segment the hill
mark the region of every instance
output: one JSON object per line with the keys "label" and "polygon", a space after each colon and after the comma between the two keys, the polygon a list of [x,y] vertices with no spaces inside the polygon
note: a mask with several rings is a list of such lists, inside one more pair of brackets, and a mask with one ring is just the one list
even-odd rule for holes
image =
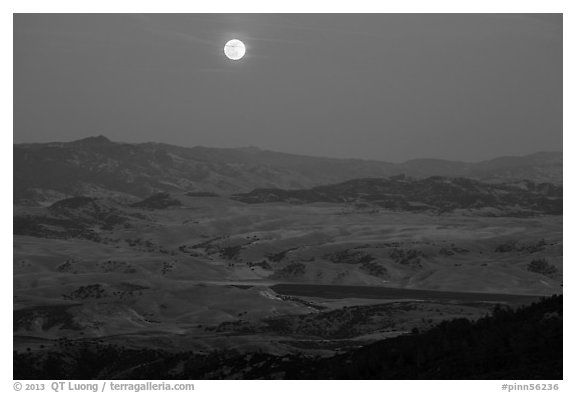
{"label": "hill", "polygon": [[517,310],[497,307],[491,315],[472,321],[462,318],[443,322],[423,333],[414,329],[412,333],[381,341],[328,358],[306,357],[299,354],[277,355],[259,352],[238,354],[232,351],[216,351],[206,354],[189,351],[176,353],[159,349],[130,349],[115,345],[82,346],[74,347],[65,354],[59,351],[39,352],[14,352],[14,379],[257,379],[445,379],[509,379],[544,380],[562,379],[562,323],[563,315],[562,296],[554,296]]}
{"label": "hill", "polygon": [[498,182],[525,179],[537,182],[562,183],[562,153],[539,153],[522,157],[508,157],[473,164],[441,160],[413,160],[398,164],[379,161],[311,157],[263,150],[256,148],[242,148],[230,149],[199,147],[187,148],[158,143],[147,143],[135,144],[113,142],[101,135],[67,143],[17,144],[13,145],[14,157],[14,203],[21,204],[49,203],[68,197],[82,195],[97,197],[109,196],[122,197],[133,202],[156,193],[181,191],[226,194],[247,192],[257,188],[301,189],[342,182],[357,178],[375,178],[403,174],[420,178],[439,175],[446,176],[463,176]]}
{"label": "hill", "polygon": [[546,379],[562,379],[562,322],[563,308],[562,296],[554,296],[515,311],[496,308],[492,315],[473,322],[463,318],[443,322],[421,335],[415,330],[412,335],[403,336],[375,343],[353,352],[322,361],[302,368],[305,372],[285,376],[289,378],[330,379]]}
{"label": "hill", "polygon": [[[310,194],[313,202],[327,198],[351,201],[344,203],[272,203],[245,203],[224,197],[189,196],[185,193],[157,194],[135,203],[122,204],[106,198],[78,197],[61,200],[48,207],[16,206],[14,210],[14,271],[27,282],[38,279],[38,275],[29,276],[28,263],[39,264],[47,276],[61,276],[57,268],[45,270],[44,257],[56,254],[60,261],[94,254],[97,249],[110,249],[111,254],[105,258],[123,261],[133,257],[139,265],[162,259],[155,271],[162,272],[164,263],[189,268],[193,280],[214,280],[213,269],[220,280],[265,280],[269,282],[285,282],[348,285],[366,285],[445,290],[542,294],[562,291],[562,215],[530,209],[529,202],[549,199],[561,207],[561,199],[545,196],[556,189],[538,186],[530,193],[522,193],[515,199],[485,183],[475,183],[461,191],[457,179],[452,179],[443,195],[444,183],[436,190],[437,180],[425,180],[396,184],[396,180],[380,180],[330,186],[322,193],[302,191],[301,201]],[[403,203],[391,208],[376,206],[380,186],[389,182],[399,189],[395,198]],[[477,200],[490,202],[495,197],[499,207],[474,208],[445,211],[455,206],[450,204]],[[430,199],[418,205],[411,199],[401,199],[400,191]],[[451,195],[453,186],[458,192],[470,192],[468,199]],[[62,242],[69,242],[64,256],[59,254]],[[369,202],[358,202],[352,198],[358,191],[360,201],[368,198]],[[182,279],[185,272],[179,270],[177,276]],[[92,269],[87,260],[85,269]]]}
{"label": "hill", "polygon": [[400,175],[384,179],[355,179],[342,183],[299,190],[265,189],[256,189],[249,193],[234,195],[234,199],[247,203],[288,202],[294,204],[302,204],[319,202],[342,203],[352,205],[357,208],[381,208],[405,211],[433,211],[444,212],[459,209],[484,209],[486,214],[497,216],[525,216],[539,213],[558,215],[562,214],[562,187],[547,183],[539,184],[528,181],[493,184],[465,178],[451,178],[436,176],[419,180]]}

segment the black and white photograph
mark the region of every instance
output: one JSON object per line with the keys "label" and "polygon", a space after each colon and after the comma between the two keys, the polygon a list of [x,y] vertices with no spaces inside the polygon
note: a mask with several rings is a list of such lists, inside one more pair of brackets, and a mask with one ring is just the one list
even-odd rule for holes
{"label": "black and white photograph", "polygon": [[13,380],[19,380],[488,380],[563,381],[563,13],[329,13],[318,13],[13,13]]}

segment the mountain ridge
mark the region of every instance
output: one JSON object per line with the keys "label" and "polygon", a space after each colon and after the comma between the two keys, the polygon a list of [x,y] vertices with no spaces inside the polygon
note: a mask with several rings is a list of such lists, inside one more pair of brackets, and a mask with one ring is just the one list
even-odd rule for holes
{"label": "mountain ridge", "polygon": [[344,157],[332,157],[328,156],[303,154],[281,151],[272,150],[251,145],[247,146],[231,147],[215,147],[202,145],[184,146],[163,142],[148,141],[144,142],[129,142],[115,141],[110,139],[104,135],[100,134],[95,136],[91,136],[80,139],[69,141],[31,142],[23,142],[13,143],[13,146],[29,146],[49,145],[58,146],[70,144],[107,144],[142,145],[153,145],[186,149],[223,150],[236,151],[250,153],[255,153],[264,152],[290,156],[345,161],[358,161],[381,162],[396,165],[409,163],[414,161],[445,162],[449,162],[461,164],[476,164],[485,163],[497,160],[523,158],[541,156],[560,156],[564,153],[562,151],[544,150],[530,153],[517,155],[511,154],[473,161],[467,161],[447,159],[432,157],[412,158],[401,161],[388,161],[372,158]]}
{"label": "mountain ridge", "polygon": [[270,151],[255,147],[237,148],[184,147],[151,142],[133,144],[112,141],[102,135],[69,142],[62,142],[14,144],[14,203],[35,204],[81,195],[94,196],[112,195],[127,198],[141,198],[159,192],[188,191],[228,194],[247,192],[257,188],[303,189],[361,178],[382,178],[401,174],[417,178],[433,176],[469,177],[484,181],[505,182],[525,179],[540,183],[546,182],[562,184],[562,153],[543,152],[517,157],[509,156],[473,163],[433,159],[419,159],[398,163],[372,160],[317,157]]}
{"label": "mountain ridge", "polygon": [[267,189],[256,189],[248,193],[232,195],[233,199],[246,203],[256,204],[260,203],[281,202],[294,204],[329,203],[339,203],[363,210],[372,210],[381,208],[404,211],[428,211],[445,212],[460,209],[484,210],[490,215],[525,216],[535,214],[545,214],[562,215],[562,187],[547,183],[535,183],[527,180],[514,183],[484,183],[477,180],[460,177],[452,178],[437,176],[417,180],[401,175],[382,179],[354,179],[341,183],[297,190]]}

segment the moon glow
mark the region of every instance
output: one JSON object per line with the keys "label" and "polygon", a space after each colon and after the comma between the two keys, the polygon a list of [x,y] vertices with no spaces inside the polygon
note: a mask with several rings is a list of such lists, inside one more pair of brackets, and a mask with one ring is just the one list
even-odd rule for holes
{"label": "moon glow", "polygon": [[237,39],[232,39],[225,44],[224,48],[224,52],[227,57],[232,60],[240,60],[245,54],[246,50],[245,46],[243,42]]}

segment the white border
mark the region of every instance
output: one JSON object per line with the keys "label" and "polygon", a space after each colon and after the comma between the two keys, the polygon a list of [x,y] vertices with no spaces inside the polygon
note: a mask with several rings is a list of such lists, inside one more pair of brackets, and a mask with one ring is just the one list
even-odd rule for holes
{"label": "white border", "polygon": [[[269,1],[238,1],[225,0],[197,2],[193,1],[103,0],[93,2],[53,0],[15,1],[4,1],[2,7],[2,18],[0,22],[3,59],[2,63],[2,118],[5,124],[5,131],[1,135],[5,140],[2,145],[2,178],[5,182],[12,179],[12,138],[9,132],[12,126],[12,13],[97,12],[112,13],[137,12],[165,12],[187,13],[209,12],[244,13],[310,12],[317,13],[333,12],[340,13],[379,12],[458,13],[495,12],[499,13],[550,12],[564,13],[564,127],[564,143],[567,153],[565,159],[565,212],[565,239],[567,244],[575,244],[571,227],[575,211],[573,205],[574,186],[569,177],[575,167],[575,159],[570,153],[575,138],[571,135],[574,129],[574,71],[576,67],[574,60],[574,28],[576,19],[574,15],[574,1],[534,0],[485,0],[477,2],[436,0],[404,1],[391,2],[362,0],[346,1],[330,1],[296,0],[283,2]],[[350,391],[358,389],[401,391],[481,392],[486,393],[500,391],[501,381],[301,381],[271,382],[267,381],[196,381],[196,391],[205,391],[225,389],[254,393],[275,391],[286,392],[304,388],[328,391]],[[12,355],[8,349],[12,334],[12,315],[11,311],[12,287],[12,265],[6,257],[1,265],[3,281],[1,298],[9,320],[2,327],[2,336],[6,344],[1,356],[2,391],[12,392]],[[570,312],[573,301],[572,286],[574,269],[571,262],[575,260],[575,252],[570,247],[565,249],[564,266],[566,310],[565,327],[569,333],[574,330],[574,317]],[[11,216],[8,211],[12,197],[12,190],[2,192],[2,238],[6,241],[12,237]],[[564,339],[564,364],[568,365],[574,349],[573,335],[567,334]],[[564,370],[565,382],[560,381],[561,391],[575,391],[573,377],[565,365]],[[4,250],[9,250],[9,245],[5,244]]]}

